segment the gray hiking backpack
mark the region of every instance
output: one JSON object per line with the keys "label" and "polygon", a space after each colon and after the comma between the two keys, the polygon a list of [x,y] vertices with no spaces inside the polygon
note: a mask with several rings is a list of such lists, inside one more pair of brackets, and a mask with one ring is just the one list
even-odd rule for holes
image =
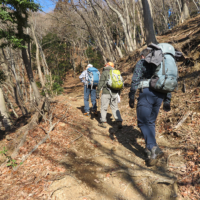
{"label": "gray hiking backpack", "polygon": [[175,59],[175,50],[173,46],[167,43],[161,43],[157,45],[152,43],[146,48],[151,52],[145,57],[145,61],[151,64],[154,64],[156,67],[154,74],[149,81],[149,87],[156,91],[164,93],[173,92],[177,86],[178,84],[178,70]]}

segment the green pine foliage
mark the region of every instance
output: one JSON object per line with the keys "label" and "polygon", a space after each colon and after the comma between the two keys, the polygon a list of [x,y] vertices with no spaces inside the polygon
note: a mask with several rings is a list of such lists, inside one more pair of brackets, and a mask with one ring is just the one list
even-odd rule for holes
{"label": "green pine foliage", "polygon": [[[40,5],[33,2],[35,1],[32,0],[0,0],[1,5],[0,8],[0,20],[4,27],[4,29],[0,29],[0,39],[5,38],[4,42],[1,43],[1,47],[4,47],[8,45],[12,45],[13,48],[25,48],[23,41],[29,41],[30,37],[27,35],[23,33],[22,28],[24,28],[28,27],[28,21],[27,23],[28,17],[28,11],[32,11],[35,12],[39,10],[40,9]],[[19,31],[16,31],[16,27],[17,29]]]}

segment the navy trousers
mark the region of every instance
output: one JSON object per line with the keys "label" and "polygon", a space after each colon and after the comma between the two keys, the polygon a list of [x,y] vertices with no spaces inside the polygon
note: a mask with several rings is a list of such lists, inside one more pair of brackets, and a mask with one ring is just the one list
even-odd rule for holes
{"label": "navy trousers", "polygon": [[152,147],[157,145],[155,137],[155,122],[158,115],[159,110],[163,100],[166,94],[157,92],[152,90],[148,88],[144,88],[142,93],[141,91],[138,99],[137,110],[138,127],[142,130],[140,131],[143,133],[146,144],[146,146],[150,151],[152,148]]}
{"label": "navy trousers", "polygon": [[96,101],[96,87],[92,87],[94,88],[92,90],[90,86],[87,87],[85,84],[84,86],[84,110],[85,112],[89,112],[90,111],[89,104],[89,96],[91,96],[91,100],[92,104],[93,105],[92,110],[96,111],[97,110]]}

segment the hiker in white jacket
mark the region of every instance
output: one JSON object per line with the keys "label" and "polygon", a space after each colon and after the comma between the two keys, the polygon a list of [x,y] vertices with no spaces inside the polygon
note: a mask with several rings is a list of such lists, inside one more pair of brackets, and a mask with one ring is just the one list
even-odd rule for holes
{"label": "hiker in white jacket", "polygon": [[88,85],[87,80],[88,80],[88,76],[87,69],[91,67],[93,67],[93,65],[92,64],[88,64],[86,68],[81,74],[79,77],[79,78],[84,85],[84,114],[85,116],[89,116],[90,114],[89,100],[89,96],[91,96],[91,101],[93,106],[92,107],[92,112],[94,112],[94,114],[97,114],[96,97],[96,86],[93,86],[91,89],[91,85]]}

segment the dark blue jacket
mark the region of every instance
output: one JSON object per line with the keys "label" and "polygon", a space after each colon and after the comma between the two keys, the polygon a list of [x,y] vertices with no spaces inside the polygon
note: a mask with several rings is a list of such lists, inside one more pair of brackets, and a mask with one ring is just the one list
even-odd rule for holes
{"label": "dark blue jacket", "polygon": [[[140,84],[140,81],[144,79],[150,79],[154,73],[155,71],[155,67],[149,64],[143,59],[142,59],[138,61],[135,67],[134,72],[132,77],[131,90],[130,88],[129,98],[134,99],[135,94],[139,84]],[[169,103],[171,102],[171,93],[167,93],[165,99],[164,97],[164,102]]]}

